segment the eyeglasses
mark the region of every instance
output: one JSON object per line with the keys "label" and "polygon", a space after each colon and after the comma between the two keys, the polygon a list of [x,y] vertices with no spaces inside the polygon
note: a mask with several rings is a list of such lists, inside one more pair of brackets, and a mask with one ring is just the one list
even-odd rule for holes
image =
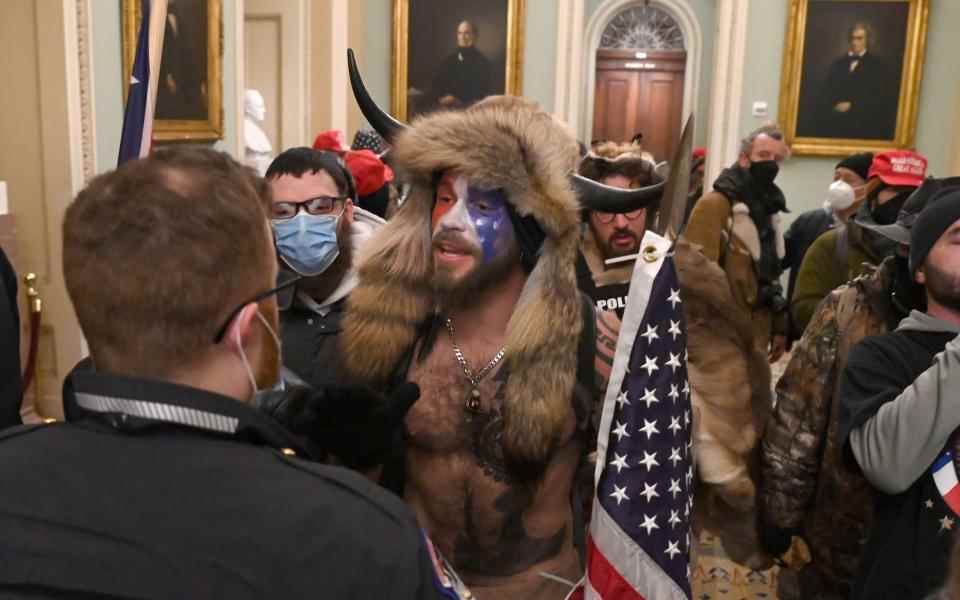
{"label": "eyeglasses", "polygon": [[594,213],[597,219],[601,224],[608,224],[614,221],[617,216],[621,214],[629,221],[633,221],[639,218],[645,211],[645,209],[639,209],[634,211],[625,213],[609,213],[596,211]]}
{"label": "eyeglasses", "polygon": [[271,218],[275,220],[285,220],[290,219],[297,215],[301,209],[312,215],[322,215],[329,214],[334,208],[337,201],[344,201],[348,196],[338,196],[334,197],[326,196],[319,196],[302,202],[276,202],[271,205]]}
{"label": "eyeglasses", "polygon": [[290,287],[297,283],[303,277],[284,271],[280,271],[278,278],[283,280],[277,286],[267,291],[261,293],[245,301],[232,310],[222,326],[218,330],[214,339],[214,344],[219,344],[223,339],[231,322],[232,322],[244,307],[252,303],[257,303]]}

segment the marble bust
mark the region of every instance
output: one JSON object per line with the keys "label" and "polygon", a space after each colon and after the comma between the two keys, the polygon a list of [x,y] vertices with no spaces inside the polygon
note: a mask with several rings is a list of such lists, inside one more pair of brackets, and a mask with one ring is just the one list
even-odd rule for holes
{"label": "marble bust", "polygon": [[273,158],[273,149],[270,140],[259,124],[263,122],[266,112],[265,102],[260,92],[254,89],[246,89],[244,97],[244,105],[245,115],[244,122],[245,164],[255,169],[263,177]]}

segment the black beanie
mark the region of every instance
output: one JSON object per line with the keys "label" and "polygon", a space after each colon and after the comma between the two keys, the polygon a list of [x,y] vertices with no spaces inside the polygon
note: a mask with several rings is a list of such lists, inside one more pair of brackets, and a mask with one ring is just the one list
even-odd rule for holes
{"label": "black beanie", "polygon": [[912,273],[916,273],[937,241],[960,217],[960,188],[954,187],[944,189],[932,197],[926,207],[919,215],[911,230],[911,236],[909,266]]}
{"label": "black beanie", "polygon": [[869,170],[874,157],[873,153],[860,153],[849,156],[838,163],[834,168],[846,168],[856,173],[865,181],[868,179]]}

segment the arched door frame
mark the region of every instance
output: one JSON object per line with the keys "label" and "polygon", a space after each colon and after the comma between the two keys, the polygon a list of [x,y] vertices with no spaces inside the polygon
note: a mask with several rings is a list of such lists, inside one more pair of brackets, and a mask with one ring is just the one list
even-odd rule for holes
{"label": "arched door frame", "polygon": [[[603,32],[608,24],[619,12],[632,6],[644,4],[644,0],[606,0],[594,13],[587,24],[583,49],[582,72],[584,85],[581,89],[582,107],[577,130],[581,140],[589,141],[594,117],[594,99],[596,80],[596,52],[599,47]],[[685,0],[649,0],[649,5],[667,12],[677,23],[681,29],[687,54],[683,98],[683,120],[694,111],[700,78],[703,47],[702,31],[693,10]]]}

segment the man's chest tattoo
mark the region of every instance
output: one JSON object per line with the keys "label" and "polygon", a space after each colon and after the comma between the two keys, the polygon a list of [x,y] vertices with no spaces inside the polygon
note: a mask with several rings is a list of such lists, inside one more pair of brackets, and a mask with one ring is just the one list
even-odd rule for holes
{"label": "man's chest tattoo", "polygon": [[533,537],[527,532],[523,522],[523,514],[533,504],[534,488],[528,485],[512,485],[494,501],[494,508],[503,518],[503,524],[496,538],[488,542],[482,539],[474,515],[473,497],[471,491],[467,490],[464,504],[465,530],[459,533],[454,542],[454,563],[456,568],[466,573],[489,576],[510,576],[527,570],[532,566],[555,556],[561,551],[567,533],[565,525],[553,534],[545,537]]}
{"label": "man's chest tattoo", "polygon": [[509,477],[505,465],[503,453],[502,439],[504,430],[503,407],[507,379],[509,375],[509,368],[505,363],[492,379],[496,386],[492,402],[487,410],[467,414],[467,426],[470,432],[474,457],[486,475],[499,482],[508,483]]}

